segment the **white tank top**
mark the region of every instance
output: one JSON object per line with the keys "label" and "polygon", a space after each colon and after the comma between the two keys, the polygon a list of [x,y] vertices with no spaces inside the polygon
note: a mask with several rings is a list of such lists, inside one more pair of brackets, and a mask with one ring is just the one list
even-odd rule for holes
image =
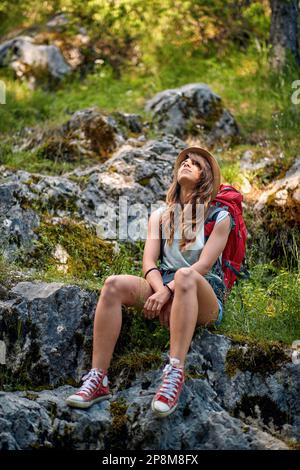
{"label": "white tank top", "polygon": [[[181,252],[179,248],[179,238],[178,240],[179,227],[175,232],[175,236],[173,242],[171,246],[168,245],[165,232],[164,227],[162,227],[163,240],[163,256],[161,266],[161,268],[165,269],[176,270],[182,267],[188,267],[198,261],[204,246],[204,224],[197,233],[195,242],[189,246],[189,249]],[[218,223],[226,217],[231,215],[225,210],[221,210],[218,214],[216,219],[216,223]],[[162,213],[166,207],[160,207],[153,212],[157,213]],[[221,264],[222,261],[222,252],[219,258]]]}

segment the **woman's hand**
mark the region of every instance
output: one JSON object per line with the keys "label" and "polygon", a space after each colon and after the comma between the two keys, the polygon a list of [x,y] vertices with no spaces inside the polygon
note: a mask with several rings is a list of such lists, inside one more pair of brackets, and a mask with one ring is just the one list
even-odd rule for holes
{"label": "woman's hand", "polygon": [[150,296],[146,301],[143,308],[145,317],[149,319],[152,319],[159,315],[163,306],[164,306],[169,299],[171,294],[170,293],[167,287],[163,286],[165,287],[162,288],[158,291]]}
{"label": "woman's hand", "polygon": [[170,329],[170,325],[169,322],[171,309],[173,300],[174,300],[173,297],[171,297],[162,308],[159,315],[159,319],[162,326],[164,326],[169,329]]}

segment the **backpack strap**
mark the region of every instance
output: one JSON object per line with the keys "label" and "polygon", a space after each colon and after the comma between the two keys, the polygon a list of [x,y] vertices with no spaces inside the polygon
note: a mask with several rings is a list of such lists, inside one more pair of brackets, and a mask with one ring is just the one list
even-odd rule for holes
{"label": "backpack strap", "polygon": [[212,221],[216,219],[218,213],[224,209],[221,206],[220,208],[218,203],[218,206],[212,206],[212,209],[210,213],[208,213],[208,215],[205,221],[205,223],[211,222]]}
{"label": "backpack strap", "polygon": [[243,280],[249,279],[250,278],[250,274],[246,267],[244,266],[241,267],[240,271],[237,271],[231,264],[228,260],[224,260],[224,265],[234,272],[235,275],[239,278]]}
{"label": "backpack strap", "polygon": [[230,232],[236,225],[236,223],[234,219],[229,210],[228,206],[224,204],[222,207],[218,201],[213,207],[212,211],[209,213],[205,221],[205,224],[214,221],[216,221],[218,215],[221,211],[225,211],[229,213],[231,223],[231,227]]}

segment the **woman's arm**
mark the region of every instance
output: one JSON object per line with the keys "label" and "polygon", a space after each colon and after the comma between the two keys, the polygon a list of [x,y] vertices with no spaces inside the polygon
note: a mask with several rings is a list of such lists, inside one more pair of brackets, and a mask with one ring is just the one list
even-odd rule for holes
{"label": "woman's arm", "polygon": [[[203,275],[209,272],[212,267],[218,258],[221,254],[225,247],[231,230],[231,224],[230,217],[226,216],[221,222],[215,224],[213,229],[206,243],[205,244],[198,261],[190,266],[189,269],[193,269]],[[174,291],[175,286],[174,280],[167,284]]]}
{"label": "woman's arm", "polygon": [[194,269],[203,275],[210,271],[212,267],[219,257],[223,251],[227,243],[228,239],[231,229],[231,225],[230,216],[226,216],[221,222],[215,224],[213,229],[201,253],[199,260],[189,268]]}
{"label": "woman's arm", "polygon": [[[147,238],[145,242],[143,257],[142,269],[144,275],[151,268],[157,266],[157,260],[160,254],[160,246],[159,223],[159,215],[158,211],[154,211],[149,217],[148,226]],[[147,276],[147,280],[151,286],[155,293],[156,292],[164,287],[161,274],[158,270],[152,270]]]}

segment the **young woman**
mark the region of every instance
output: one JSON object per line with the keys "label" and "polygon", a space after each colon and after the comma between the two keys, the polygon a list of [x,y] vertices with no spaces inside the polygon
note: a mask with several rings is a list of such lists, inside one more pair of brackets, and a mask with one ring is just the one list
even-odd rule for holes
{"label": "young woman", "polygon": [[[176,409],[184,380],[184,364],[196,326],[220,323],[222,316],[225,287],[221,263],[222,252],[226,245],[233,221],[226,209],[219,212],[213,230],[204,245],[204,221],[213,208],[210,204],[218,192],[221,174],[217,160],[206,150],[199,147],[191,147],[181,151],[175,162],[174,177],[166,197],[166,209],[161,207],[152,213],[149,219],[147,239],[145,243],[143,258],[143,268],[144,278],[132,275],[113,275],[106,278],[96,309],[94,325],[92,369],[83,379],[83,385],[76,393],[67,398],[67,402],[70,406],[86,408],[99,401],[110,397],[107,374],[115,346],[121,330],[122,320],[122,305],[142,307],[146,318],[151,319],[159,317],[161,323],[170,329],[170,346],[169,363],[164,368],[162,382],[152,401],[152,411],[160,417],[167,416]],[[163,256],[160,268],[156,267],[161,245],[159,225],[162,221]],[[178,206],[181,210],[180,218],[177,218]],[[203,209],[197,212],[197,207]]]}

